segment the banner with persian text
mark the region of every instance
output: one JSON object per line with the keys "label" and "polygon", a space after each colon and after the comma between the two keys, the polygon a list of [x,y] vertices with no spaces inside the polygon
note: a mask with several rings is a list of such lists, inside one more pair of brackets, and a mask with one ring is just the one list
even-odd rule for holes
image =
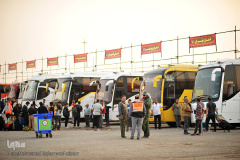
{"label": "banner with persian text", "polygon": [[14,64],[9,64],[9,71],[14,70],[18,69],[17,68],[17,63],[12,63]]}
{"label": "banner with persian text", "polygon": [[54,57],[56,58],[47,58],[47,66],[59,65],[58,64],[58,57]]}
{"label": "banner with persian text", "polygon": [[105,53],[105,59],[107,59],[120,58],[121,56],[121,49],[116,49],[112,50],[106,50]]}
{"label": "banner with persian text", "polygon": [[35,68],[36,66],[36,60],[32,60],[34,61],[26,61],[26,68]]}
{"label": "banner with persian text", "polygon": [[83,62],[87,62],[87,53],[83,54],[80,54],[74,55],[74,63]]}
{"label": "banner with persian text", "polygon": [[201,47],[203,46],[216,45],[216,34],[210,34],[212,35],[207,35],[194,37],[190,37],[189,40],[189,48]]}
{"label": "banner with persian text", "polygon": [[154,43],[141,45],[141,54],[147,54],[161,52],[161,42],[156,42],[158,43]]}

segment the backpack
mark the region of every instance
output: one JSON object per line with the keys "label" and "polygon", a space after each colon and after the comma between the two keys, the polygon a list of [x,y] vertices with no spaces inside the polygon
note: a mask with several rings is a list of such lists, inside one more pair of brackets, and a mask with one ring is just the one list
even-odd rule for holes
{"label": "backpack", "polygon": [[68,108],[66,106],[63,111],[63,115],[65,118],[68,117]]}
{"label": "backpack", "polygon": [[73,113],[74,117],[76,117],[78,112],[78,106],[76,104],[73,109]]}

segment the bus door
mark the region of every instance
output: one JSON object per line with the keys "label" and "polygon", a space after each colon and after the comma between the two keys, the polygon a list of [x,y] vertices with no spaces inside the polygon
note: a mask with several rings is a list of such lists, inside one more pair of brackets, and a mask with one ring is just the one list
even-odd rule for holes
{"label": "bus door", "polygon": [[167,108],[170,108],[172,105],[173,104],[175,103],[175,83],[170,83],[167,88],[167,104],[166,102]]}

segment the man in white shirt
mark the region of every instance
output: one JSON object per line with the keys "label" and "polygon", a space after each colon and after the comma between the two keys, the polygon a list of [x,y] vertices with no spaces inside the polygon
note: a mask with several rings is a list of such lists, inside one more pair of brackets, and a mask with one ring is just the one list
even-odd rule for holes
{"label": "man in white shirt", "polygon": [[154,117],[155,129],[157,129],[157,120],[158,122],[159,126],[158,124],[158,129],[161,129],[161,114],[160,107],[163,108],[163,106],[159,103],[158,103],[157,99],[154,99],[154,104],[152,106],[152,115],[154,110]]}
{"label": "man in white shirt", "polygon": [[92,125],[97,127],[97,131],[99,131],[98,127],[99,129],[99,119],[101,115],[101,112],[103,109],[102,105],[98,102],[100,101],[98,99],[97,102],[94,104],[93,105],[92,109],[93,107],[92,111],[93,109],[94,121],[94,125]]}

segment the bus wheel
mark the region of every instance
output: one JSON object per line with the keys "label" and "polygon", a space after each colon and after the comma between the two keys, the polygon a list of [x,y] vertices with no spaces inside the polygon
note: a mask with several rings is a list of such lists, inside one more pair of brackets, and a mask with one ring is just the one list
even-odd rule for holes
{"label": "bus wheel", "polygon": [[176,127],[176,122],[167,122],[167,124],[171,127]]}

